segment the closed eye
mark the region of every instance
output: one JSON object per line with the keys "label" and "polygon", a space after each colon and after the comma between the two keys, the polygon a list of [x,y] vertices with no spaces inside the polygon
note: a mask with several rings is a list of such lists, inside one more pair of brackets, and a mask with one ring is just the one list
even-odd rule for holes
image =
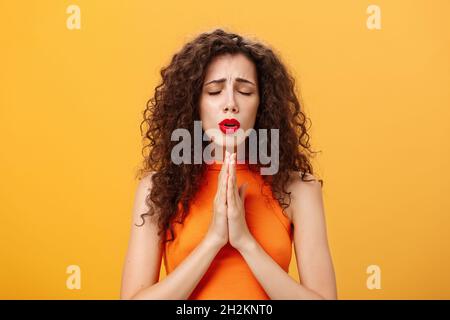
{"label": "closed eye", "polygon": [[[209,95],[216,95],[220,93],[222,91],[219,91],[215,92],[208,92]],[[240,91],[238,92],[244,95],[249,96],[253,93],[249,92],[251,93],[241,92]]]}

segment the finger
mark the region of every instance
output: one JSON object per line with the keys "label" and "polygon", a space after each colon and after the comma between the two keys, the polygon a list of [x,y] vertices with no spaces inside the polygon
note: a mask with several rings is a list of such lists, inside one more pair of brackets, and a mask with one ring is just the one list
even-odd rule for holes
{"label": "finger", "polygon": [[248,182],[246,182],[240,186],[239,189],[238,194],[239,198],[242,202],[243,204],[245,201],[245,199],[249,185]]}
{"label": "finger", "polygon": [[227,154],[225,154],[225,155],[221,170],[220,185],[220,193],[221,199],[225,201],[226,199],[226,193],[228,176],[229,172],[228,174],[229,168],[228,170],[229,164],[229,158]]}
{"label": "finger", "polygon": [[221,169],[219,173],[219,181],[222,178],[226,170],[226,153],[224,156],[224,160],[222,164]]}
{"label": "finger", "polygon": [[230,168],[230,174],[234,179],[233,183],[234,181],[235,183],[236,173],[236,153],[233,153],[230,157],[230,162],[232,165]]}
{"label": "finger", "polygon": [[239,197],[239,193],[237,185],[236,165],[237,161],[237,156],[235,153],[233,158],[234,166],[234,170],[232,176],[233,186],[233,190],[232,188],[234,198],[236,203],[238,202],[240,198]]}
{"label": "finger", "polygon": [[231,175],[228,176],[227,194],[227,205],[233,207],[235,206],[235,202],[234,193],[232,187],[233,189],[233,184]]}
{"label": "finger", "polygon": [[229,170],[229,174],[227,190],[227,203],[232,206],[236,205],[235,193],[236,185],[236,171],[234,158],[232,155],[230,159]]}
{"label": "finger", "polygon": [[221,173],[222,175],[219,180],[220,187],[219,188],[219,193],[220,203],[226,204],[227,196],[226,192],[227,188],[228,173],[229,161],[228,156],[225,156],[225,159],[222,166]]}

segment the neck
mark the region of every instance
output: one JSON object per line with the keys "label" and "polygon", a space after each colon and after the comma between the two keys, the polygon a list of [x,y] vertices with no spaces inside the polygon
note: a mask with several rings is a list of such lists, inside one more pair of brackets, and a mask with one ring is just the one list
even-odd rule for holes
{"label": "neck", "polygon": [[225,158],[226,152],[227,151],[231,154],[236,153],[237,155],[237,160],[241,162],[244,162],[246,158],[245,151],[241,152],[238,153],[238,149],[237,146],[216,146],[212,153],[213,158],[216,162],[217,161],[223,162]]}

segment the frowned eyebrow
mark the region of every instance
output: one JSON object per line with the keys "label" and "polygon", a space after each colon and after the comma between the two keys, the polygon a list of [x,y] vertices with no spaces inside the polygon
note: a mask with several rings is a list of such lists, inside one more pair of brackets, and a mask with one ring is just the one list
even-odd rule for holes
{"label": "frowned eyebrow", "polygon": [[[246,79],[238,77],[237,77],[234,79],[238,82],[244,83],[248,83],[255,86],[256,85],[252,82]],[[222,83],[226,81],[226,78],[222,78],[220,79],[212,80],[206,83],[205,82],[205,86],[212,83]]]}

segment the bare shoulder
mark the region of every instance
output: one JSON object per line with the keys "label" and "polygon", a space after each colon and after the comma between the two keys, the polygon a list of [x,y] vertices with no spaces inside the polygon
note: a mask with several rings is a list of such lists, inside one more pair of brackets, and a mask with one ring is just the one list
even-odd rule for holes
{"label": "bare shoulder", "polygon": [[289,185],[292,199],[291,206],[292,222],[294,226],[294,246],[296,259],[300,282],[306,287],[320,295],[324,299],[336,299],[337,295],[335,275],[328,242],[325,214],[322,196],[322,184],[320,179],[311,174],[304,174],[302,180],[302,173],[298,172],[293,175],[292,183]]}
{"label": "bare shoulder", "polygon": [[158,282],[163,252],[162,239],[162,234],[158,233],[159,229],[158,226],[147,214],[149,208],[147,204],[147,196],[151,190],[153,172],[140,177],[138,184],[136,188],[133,212],[133,216],[129,240],[122,273],[121,299],[131,299],[144,288],[148,287]]}
{"label": "bare shoulder", "polygon": [[292,190],[289,191],[293,191],[297,189],[307,189],[305,190],[312,189],[317,189],[317,188],[321,189],[322,185],[322,180],[318,178],[314,175],[312,174],[299,171],[291,171],[290,174],[290,179],[288,184],[288,188]]}
{"label": "bare shoulder", "polygon": [[152,171],[147,173],[140,178],[138,185],[138,189],[146,189],[151,188],[152,184],[152,178],[155,172]]}
{"label": "bare shoulder", "polygon": [[322,180],[312,174],[299,171],[290,171],[290,179],[287,186],[287,191],[291,193],[291,204],[286,211],[291,221],[294,222],[294,213],[295,213],[301,210],[300,206],[304,207],[305,206],[312,203],[317,203],[322,201]]}

